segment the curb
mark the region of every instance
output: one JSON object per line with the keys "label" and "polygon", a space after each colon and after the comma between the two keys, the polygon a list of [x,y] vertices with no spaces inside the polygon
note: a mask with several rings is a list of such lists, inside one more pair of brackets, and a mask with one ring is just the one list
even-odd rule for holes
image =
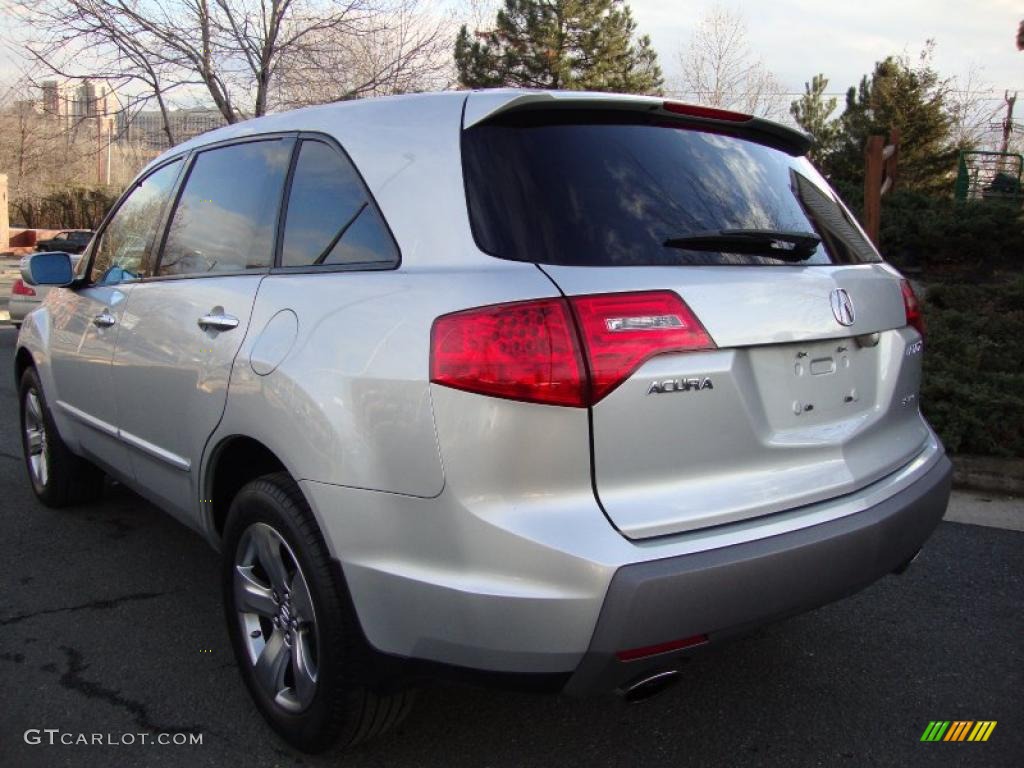
{"label": "curb", "polygon": [[1016,495],[1024,495],[1024,459],[1009,459],[983,456],[961,455],[951,455],[954,467],[953,483],[955,488]]}

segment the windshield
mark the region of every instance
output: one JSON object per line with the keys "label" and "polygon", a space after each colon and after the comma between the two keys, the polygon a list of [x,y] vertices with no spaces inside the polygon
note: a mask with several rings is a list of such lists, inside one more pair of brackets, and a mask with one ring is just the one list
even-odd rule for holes
{"label": "windshield", "polygon": [[521,261],[577,266],[718,265],[784,265],[794,263],[766,243],[763,254],[750,246],[730,252],[728,237],[717,250],[706,243],[687,249],[686,237],[729,230],[814,233],[821,241],[798,263],[815,265],[880,261],[880,257],[831,189],[807,160],[746,139],[639,116],[616,114],[533,112],[511,116],[467,129],[463,135],[464,170],[471,223],[479,248],[494,256]]}

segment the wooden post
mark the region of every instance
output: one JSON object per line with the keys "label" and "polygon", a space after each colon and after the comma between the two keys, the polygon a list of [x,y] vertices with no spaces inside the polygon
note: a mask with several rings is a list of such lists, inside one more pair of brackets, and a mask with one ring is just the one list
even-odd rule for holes
{"label": "wooden post", "polygon": [[882,194],[884,137],[879,135],[873,135],[868,137],[865,149],[865,171],[863,213],[863,224],[866,232],[877,248],[879,241],[881,192]]}

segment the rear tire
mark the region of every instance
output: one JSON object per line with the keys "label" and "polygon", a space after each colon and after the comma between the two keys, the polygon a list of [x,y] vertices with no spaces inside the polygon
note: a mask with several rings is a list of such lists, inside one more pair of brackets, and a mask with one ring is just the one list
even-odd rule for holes
{"label": "rear tire", "polygon": [[52,508],[60,508],[95,501],[102,493],[104,474],[94,465],[73,453],[61,439],[46,401],[37,371],[32,366],[23,372],[19,389],[20,419],[23,453],[29,478],[37,498],[44,504]]}
{"label": "rear tire", "polygon": [[357,617],[341,596],[346,593],[311,512],[296,482],[286,473],[274,473],[248,483],[234,497],[226,521],[222,552],[222,585],[228,630],[242,677],[260,713],[285,741],[304,752],[318,753],[336,744],[346,748],[380,735],[400,723],[410,709],[413,692],[404,691],[388,695],[376,694],[354,682],[365,651]]}

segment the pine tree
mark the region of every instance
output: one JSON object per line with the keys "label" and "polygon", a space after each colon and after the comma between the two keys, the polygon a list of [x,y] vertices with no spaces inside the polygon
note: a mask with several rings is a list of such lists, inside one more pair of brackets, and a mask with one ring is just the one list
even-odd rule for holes
{"label": "pine tree", "polygon": [[839,122],[831,117],[837,105],[837,99],[833,97],[825,98],[824,94],[830,81],[822,73],[813,77],[810,83],[805,83],[805,94],[791,103],[790,111],[797,124],[815,140],[809,155],[816,164],[824,164],[835,150],[839,134]]}
{"label": "pine tree", "polygon": [[848,89],[846,109],[840,119],[840,134],[837,149],[826,161],[826,169],[834,178],[851,185],[863,185],[864,149],[868,136],[876,134],[888,136],[893,127],[900,132],[900,150],[897,173],[900,188],[933,194],[948,192],[951,188],[956,162],[956,150],[951,133],[951,120],[945,104],[947,86],[930,65],[930,47],[922,54],[920,64],[914,68],[905,58],[889,57],[877,63],[872,75],[863,77],[858,87]]}
{"label": "pine tree", "polygon": [[472,34],[463,26],[456,40],[455,57],[460,83],[466,87],[489,87],[506,86],[532,88],[606,91],[659,94],[664,80],[648,35],[636,36],[637,26],[629,7],[621,0],[505,0],[504,8],[498,11],[494,30]]}

